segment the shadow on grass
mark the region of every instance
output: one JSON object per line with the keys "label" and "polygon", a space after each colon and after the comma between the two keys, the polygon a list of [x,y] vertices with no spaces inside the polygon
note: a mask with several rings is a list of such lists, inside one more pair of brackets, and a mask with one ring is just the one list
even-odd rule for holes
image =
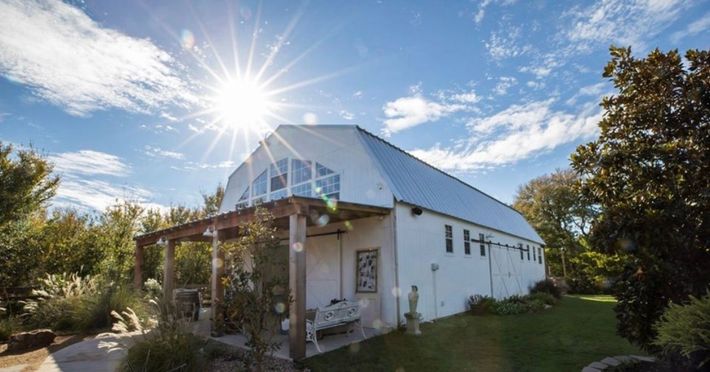
{"label": "shadow on grass", "polygon": [[331,352],[307,359],[303,364],[316,371],[325,370],[404,370],[408,371],[433,370],[527,371],[563,371],[578,370],[590,362],[611,355],[641,352],[615,334],[615,318],[612,310],[613,302],[597,300],[595,295],[584,298],[567,296],[556,307],[539,313],[510,316],[473,316],[469,314],[462,314],[422,325],[422,337],[409,336],[397,331]]}

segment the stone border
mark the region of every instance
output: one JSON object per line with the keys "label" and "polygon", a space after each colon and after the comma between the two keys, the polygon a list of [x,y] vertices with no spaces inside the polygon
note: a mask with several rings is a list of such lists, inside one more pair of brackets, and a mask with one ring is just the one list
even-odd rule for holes
{"label": "stone border", "polygon": [[634,355],[619,355],[621,356],[607,357],[600,361],[596,361],[591,363],[582,369],[582,372],[598,372],[606,370],[608,368],[617,366],[635,361],[642,362],[649,362],[651,363],[657,360],[653,357],[642,356]]}

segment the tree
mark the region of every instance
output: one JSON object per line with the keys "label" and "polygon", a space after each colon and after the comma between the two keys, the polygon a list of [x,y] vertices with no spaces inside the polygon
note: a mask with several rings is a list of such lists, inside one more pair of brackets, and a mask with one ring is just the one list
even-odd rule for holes
{"label": "tree", "polygon": [[225,190],[223,186],[219,184],[216,189],[214,194],[210,194],[202,193],[203,202],[204,202],[203,212],[205,216],[212,216],[217,214],[221,205],[224,195]]}
{"label": "tree", "polygon": [[535,228],[545,242],[549,252],[548,263],[552,271],[558,275],[562,274],[560,250],[564,249],[573,256],[586,249],[586,242],[592,222],[597,213],[593,205],[579,191],[578,185],[580,180],[574,171],[568,170],[557,170],[551,174],[542,176],[532,180],[518,189],[513,206],[516,210],[520,211]]}
{"label": "tree", "polygon": [[655,332],[652,327],[670,301],[682,303],[687,301],[689,295],[702,296],[710,283],[710,230],[707,220],[710,207],[710,55],[707,51],[689,50],[686,54],[686,68],[677,51],[663,53],[657,49],[641,60],[633,57],[630,48],[611,47],[611,61],[605,67],[603,76],[613,82],[619,93],[603,99],[601,105],[606,112],[599,124],[600,134],[598,140],[578,147],[572,158],[572,167],[582,175],[582,192],[594,203],[599,205],[601,213],[593,224],[590,239],[594,248],[603,252],[623,252],[633,256],[625,268],[622,280],[615,293],[618,300],[616,308],[619,334],[650,351]]}
{"label": "tree", "polygon": [[288,277],[284,275],[287,260],[278,261],[279,252],[286,252],[287,248],[281,245],[273,221],[273,216],[264,208],[257,208],[254,219],[242,229],[245,233],[235,242],[221,244],[225,252],[226,270],[225,286],[226,291],[225,304],[227,319],[240,326],[247,338],[247,345],[250,349],[247,353],[246,365],[248,369],[252,364],[259,371],[264,369],[266,361],[265,357],[267,353],[277,350],[281,346],[273,340],[279,319],[273,312],[284,314],[290,301],[288,293]]}
{"label": "tree", "polygon": [[107,280],[120,283],[129,283],[133,276],[135,244],[133,238],[140,226],[140,220],[144,210],[139,204],[127,201],[123,201],[108,207],[99,218],[99,223],[97,239],[97,244],[104,257],[101,267],[101,272]]}
{"label": "tree", "polygon": [[0,141],[0,226],[19,219],[39,209],[55,194],[59,181],[58,176],[51,176],[52,165],[32,149],[22,149],[15,152],[13,157],[13,145],[4,145]]}

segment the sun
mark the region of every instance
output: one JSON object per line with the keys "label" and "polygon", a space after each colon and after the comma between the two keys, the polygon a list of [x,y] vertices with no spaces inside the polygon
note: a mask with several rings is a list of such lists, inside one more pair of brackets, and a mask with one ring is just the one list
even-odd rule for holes
{"label": "sun", "polygon": [[214,105],[213,109],[217,115],[220,122],[226,127],[231,127],[237,129],[247,129],[251,127],[263,125],[268,117],[273,115],[275,104],[269,100],[269,93],[264,90],[257,81],[247,78],[241,78],[237,79],[231,79],[224,81],[216,91],[216,95],[212,99]]}

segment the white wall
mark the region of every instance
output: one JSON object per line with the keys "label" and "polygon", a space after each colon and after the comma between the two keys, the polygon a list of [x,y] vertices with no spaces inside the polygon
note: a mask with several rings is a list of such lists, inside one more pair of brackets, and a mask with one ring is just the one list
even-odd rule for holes
{"label": "white wall", "polygon": [[352,126],[322,126],[282,126],[268,138],[266,147],[260,146],[229,178],[220,212],[233,211],[237,202],[247,185],[273,162],[287,157],[316,161],[340,174],[340,200],[344,201],[377,206],[392,207],[393,201],[392,193],[361,142],[356,128]]}
{"label": "white wall", "polygon": [[[463,229],[469,229],[472,239],[478,240],[478,233],[491,234],[490,240],[504,244],[516,245],[523,242],[524,248],[528,244],[537,248],[539,244],[424,209],[422,216],[414,216],[411,212],[412,205],[397,202],[395,210],[396,241],[399,271],[399,284],[403,290],[400,300],[400,310],[402,314],[408,311],[407,295],[411,285],[417,285],[420,293],[418,312],[422,313],[425,321],[466,311],[466,301],[469,296],[475,294],[491,295],[491,271],[488,266],[493,266],[493,290],[495,297],[500,298],[519,293],[527,293],[529,285],[544,278],[544,259],[542,264],[532,260],[532,251],[530,262],[526,254],[521,262],[519,250],[502,248],[492,245],[486,247],[486,256],[481,257],[479,243],[471,242],[471,256],[464,255]],[[445,228],[446,224],[453,226],[453,254],[446,253],[445,238]],[[439,264],[439,270],[433,273],[431,269],[432,262]]]}
{"label": "white wall", "polygon": [[[394,327],[396,323],[396,300],[392,291],[395,286],[395,274],[392,226],[390,215],[382,218],[374,217],[352,220],[350,230],[342,223],[332,224],[322,227],[309,227],[307,235],[333,232],[340,229],[348,232],[341,235],[342,243],[342,267],[340,264],[340,243],[335,235],[307,237],[306,242],[307,289],[306,302],[307,308],[329,305],[331,299],[338,298],[359,301],[363,307],[363,324],[367,327]],[[356,293],[355,259],[357,250],[379,249],[378,268],[378,292],[373,294]],[[340,292],[341,279],[340,267],[342,268],[342,296]]]}

